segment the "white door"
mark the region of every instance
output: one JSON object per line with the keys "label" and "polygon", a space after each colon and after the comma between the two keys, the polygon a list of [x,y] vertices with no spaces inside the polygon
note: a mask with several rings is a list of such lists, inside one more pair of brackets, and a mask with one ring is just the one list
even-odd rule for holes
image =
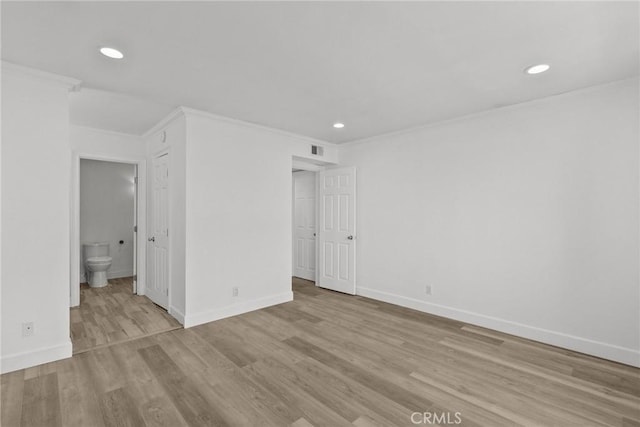
{"label": "white door", "polygon": [[319,199],[318,256],[318,286],[350,294],[355,294],[355,255],[356,243],[355,212],[356,171],[353,166],[326,170],[319,173]]}
{"label": "white door", "polygon": [[316,259],[316,225],[315,221],[316,205],[316,176],[314,172],[297,172],[293,174],[294,227],[293,232],[293,275],[308,280],[315,281]]}
{"label": "white door", "polygon": [[134,226],[132,239],[133,243],[133,277],[132,292],[134,295],[137,294],[137,267],[138,257],[137,253],[138,247],[137,236],[138,218],[138,166],[134,165],[135,174],[134,179]]}
{"label": "white door", "polygon": [[168,153],[153,159],[153,172],[151,198],[151,218],[150,231],[148,235],[149,260],[148,277],[145,294],[154,302],[166,309],[168,305],[169,263],[169,231],[168,227],[169,211],[169,167],[168,169],[169,159]]}

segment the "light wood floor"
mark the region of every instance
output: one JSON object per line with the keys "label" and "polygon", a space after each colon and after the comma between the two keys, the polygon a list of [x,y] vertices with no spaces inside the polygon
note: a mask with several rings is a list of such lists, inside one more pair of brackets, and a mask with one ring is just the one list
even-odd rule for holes
{"label": "light wood floor", "polygon": [[295,301],[188,329],[180,329],[89,351],[64,360],[2,376],[2,426],[269,426],[413,426],[412,412],[424,413],[440,422],[429,424],[418,414],[413,420],[429,426],[462,420],[462,425],[504,426],[523,425],[552,426],[636,426],[640,424],[640,370],[630,367],[360,297],[352,297],[319,289],[303,281],[295,280]]}
{"label": "light wood floor", "polygon": [[181,324],[164,310],[156,305],[147,297],[133,294],[132,289],[132,277],[127,278],[110,279],[107,286],[100,288],[91,288],[86,284],[81,284],[80,297],[80,306],[70,309],[71,323],[71,335],[74,355],[95,348],[126,341],[148,335],[180,328]]}

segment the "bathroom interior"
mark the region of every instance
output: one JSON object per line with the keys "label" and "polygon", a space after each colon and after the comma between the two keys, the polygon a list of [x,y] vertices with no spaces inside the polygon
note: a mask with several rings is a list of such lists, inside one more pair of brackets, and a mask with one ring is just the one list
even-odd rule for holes
{"label": "bathroom interior", "polygon": [[81,275],[81,288],[99,288],[107,286],[109,279],[130,278],[134,276],[134,264],[135,189],[136,165],[88,159],[80,159],[80,211]]}
{"label": "bathroom interior", "polygon": [[70,309],[71,338],[73,346],[73,353],[77,354],[116,343],[181,327],[168,313],[145,296],[137,294],[134,281],[136,260],[135,231],[137,210],[136,197],[136,164],[87,159],[80,159],[79,178],[79,218],[80,276],[80,305]]}

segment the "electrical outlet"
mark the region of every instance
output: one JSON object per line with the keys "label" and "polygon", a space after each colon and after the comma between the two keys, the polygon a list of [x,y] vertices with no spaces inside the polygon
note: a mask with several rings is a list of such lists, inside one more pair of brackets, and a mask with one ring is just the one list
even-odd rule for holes
{"label": "electrical outlet", "polygon": [[430,285],[426,285],[425,287],[425,291],[426,295],[431,295],[432,293],[432,286]]}
{"label": "electrical outlet", "polygon": [[232,296],[234,297],[238,297],[239,293],[239,288],[237,287],[233,287],[232,290]]}
{"label": "electrical outlet", "polygon": [[34,333],[34,322],[24,322],[26,323],[22,323],[22,337],[28,337],[33,335]]}

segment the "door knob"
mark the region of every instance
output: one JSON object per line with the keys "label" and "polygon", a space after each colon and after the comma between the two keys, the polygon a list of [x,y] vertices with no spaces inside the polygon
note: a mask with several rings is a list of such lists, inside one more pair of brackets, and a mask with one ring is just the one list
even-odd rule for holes
{"label": "door knob", "polygon": [[155,237],[150,237],[152,238],[148,238],[148,241],[153,242],[155,242]]}
{"label": "door knob", "polygon": [[347,237],[348,240],[353,240],[354,238],[354,236],[352,235],[350,235],[348,236]]}

